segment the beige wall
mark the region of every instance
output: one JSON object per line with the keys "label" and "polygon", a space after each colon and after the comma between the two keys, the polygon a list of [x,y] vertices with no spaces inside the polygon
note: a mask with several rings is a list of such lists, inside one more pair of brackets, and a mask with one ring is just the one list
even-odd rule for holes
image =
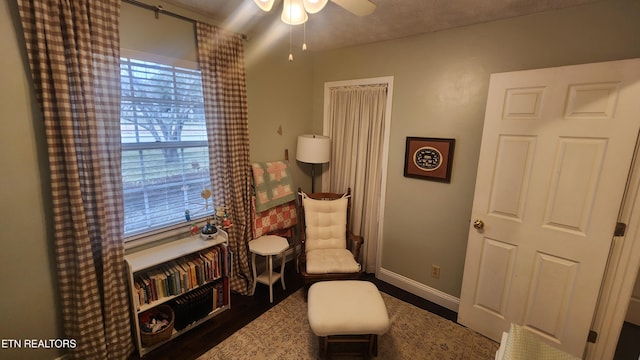
{"label": "beige wall", "polygon": [[[170,65],[186,67],[197,66],[197,52],[195,32],[195,25],[191,22],[171,16],[163,15],[156,19],[153,11],[124,2],[121,4],[120,29],[120,48],[144,53],[144,57],[132,56],[138,59],[142,59]],[[185,60],[193,64],[176,61],[176,59]],[[152,55],[161,56],[157,58]],[[129,55],[125,53],[123,57]]]}
{"label": "beige wall", "polygon": [[[62,334],[59,322],[60,315],[54,264],[52,260],[50,214],[51,202],[48,185],[48,166],[44,130],[31,87],[29,71],[24,62],[24,44],[19,23],[13,21],[18,18],[15,1],[1,1],[0,6],[0,78],[2,82],[0,89],[0,118],[4,127],[0,134],[0,204],[0,282],[3,288],[0,306],[0,339],[43,339],[60,338]],[[57,351],[44,349],[35,350],[5,349],[0,348],[0,358],[47,359],[57,357]]]}
{"label": "beige wall", "polygon": [[[316,55],[314,67],[314,128],[322,129],[323,82],[394,75],[394,89],[383,240],[382,268],[458,298],[460,291],[467,238],[489,78],[490,73],[640,57],[640,2],[630,0],[613,1],[499,21],[381,43],[326,52]],[[456,143],[451,184],[445,184],[402,177],[406,136],[456,138]],[[441,266],[440,280],[431,278],[430,271],[432,263]]]}
{"label": "beige wall", "polygon": [[312,82],[311,54],[295,53],[295,61],[290,62],[286,59],[289,52],[288,42],[282,38],[270,41],[267,35],[256,35],[247,43],[245,52],[247,77],[247,88],[251,161],[264,161],[284,159],[285,150],[288,150],[293,179],[296,184],[306,190],[311,187],[308,164],[299,163],[295,159],[297,136],[311,131],[312,108],[311,104],[312,94]]}

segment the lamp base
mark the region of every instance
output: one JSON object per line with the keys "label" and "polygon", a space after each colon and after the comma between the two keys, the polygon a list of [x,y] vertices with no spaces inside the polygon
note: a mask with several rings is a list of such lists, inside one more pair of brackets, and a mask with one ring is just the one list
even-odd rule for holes
{"label": "lamp base", "polygon": [[311,192],[314,193],[315,193],[315,164],[311,164],[311,173],[312,181]]}

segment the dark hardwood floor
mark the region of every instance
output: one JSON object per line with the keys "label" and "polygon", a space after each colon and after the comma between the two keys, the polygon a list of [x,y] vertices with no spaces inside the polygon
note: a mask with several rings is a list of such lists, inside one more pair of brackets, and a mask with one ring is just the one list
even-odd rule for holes
{"label": "dark hardwood floor", "polygon": [[[280,282],[273,284],[273,303],[269,303],[269,291],[267,286],[258,283],[254,296],[247,296],[231,293],[231,309],[226,311],[156,349],[143,357],[144,360],[154,360],[173,359],[188,360],[197,358],[241,328],[284,299],[301,288],[303,284],[300,276],[295,271],[289,262],[285,267],[285,276],[286,290],[281,289]],[[128,360],[134,360],[139,359],[136,352]]]}
{"label": "dark hardwood floor", "polygon": [[[206,322],[177,338],[167,343],[142,358],[146,360],[156,360],[173,359],[188,360],[197,358],[241,328],[293,293],[299,290],[303,285],[301,277],[295,271],[294,267],[290,263],[286,266],[285,274],[286,290],[282,289],[279,282],[274,285],[274,301],[270,305],[268,287],[258,283],[254,296],[245,296],[231,293],[231,309]],[[457,321],[457,313],[377,279],[371,274],[364,274],[363,280],[371,281],[382,291],[408,303],[453,321]],[[640,327],[625,323],[616,354],[614,360],[638,360],[640,352]],[[135,352],[128,360],[135,360],[140,359]]]}
{"label": "dark hardwood floor", "polygon": [[625,321],[618,341],[618,345],[615,353],[614,360],[636,360],[640,359],[640,327]]}

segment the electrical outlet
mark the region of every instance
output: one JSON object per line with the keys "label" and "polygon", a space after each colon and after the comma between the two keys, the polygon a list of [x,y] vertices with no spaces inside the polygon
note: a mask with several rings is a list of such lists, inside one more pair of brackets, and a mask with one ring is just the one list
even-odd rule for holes
{"label": "electrical outlet", "polygon": [[438,265],[432,265],[432,269],[431,274],[432,278],[439,279],[440,277],[440,266]]}

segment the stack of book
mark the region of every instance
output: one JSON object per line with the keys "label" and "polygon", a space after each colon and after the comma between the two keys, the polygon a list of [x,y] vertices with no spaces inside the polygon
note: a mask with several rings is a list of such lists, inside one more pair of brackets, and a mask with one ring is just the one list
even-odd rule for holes
{"label": "stack of book", "polygon": [[191,256],[180,258],[153,269],[138,273],[134,277],[134,285],[136,308],[139,309],[141,304],[149,304],[164,297],[176,296],[184,294],[203,285],[219,279],[224,275],[230,276],[230,253],[226,244],[222,244],[213,248],[205,250]]}
{"label": "stack of book", "polygon": [[202,318],[204,318],[214,310],[228,303],[224,282],[213,283],[207,284],[191,292],[172,301],[169,305],[174,309],[175,317],[174,326],[176,330],[180,330]]}

